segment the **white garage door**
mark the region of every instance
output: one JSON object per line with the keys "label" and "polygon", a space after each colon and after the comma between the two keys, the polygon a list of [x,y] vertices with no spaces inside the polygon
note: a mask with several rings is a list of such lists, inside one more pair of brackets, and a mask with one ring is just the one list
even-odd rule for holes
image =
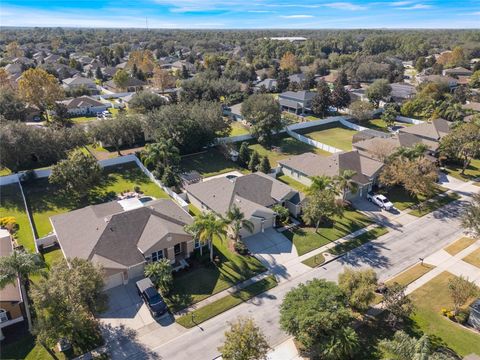
{"label": "white garage door", "polygon": [[121,272],[107,277],[105,279],[105,285],[104,289],[106,290],[117,286],[123,285],[123,277]]}

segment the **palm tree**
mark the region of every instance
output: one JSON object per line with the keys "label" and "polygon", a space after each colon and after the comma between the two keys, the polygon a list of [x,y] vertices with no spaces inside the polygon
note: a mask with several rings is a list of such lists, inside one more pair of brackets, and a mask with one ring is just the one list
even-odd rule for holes
{"label": "palm tree", "polygon": [[178,148],[173,143],[172,139],[164,140],[166,139],[162,139],[155,143],[146,145],[144,153],[142,157],[143,163],[147,166],[152,165],[156,168],[160,167],[164,168],[168,166],[175,166],[178,164],[180,157]]}
{"label": "palm tree", "polygon": [[185,229],[194,236],[202,243],[207,243],[209,247],[210,253],[210,259],[213,263],[213,239],[215,235],[221,238],[226,235],[226,231],[227,223],[223,218],[217,216],[211,212],[203,213],[195,217],[194,221],[191,225],[187,225]]}
{"label": "palm tree", "polygon": [[254,224],[249,220],[245,219],[244,213],[242,213],[238,206],[235,203],[229,210],[226,215],[226,221],[229,227],[230,233],[231,231],[231,236],[236,243],[239,239],[239,234],[241,229],[244,228],[252,234],[254,230]]}
{"label": "palm tree", "polygon": [[355,354],[359,347],[359,340],[358,336],[354,330],[350,327],[344,327],[339,329],[338,329],[332,337],[330,341],[325,347],[322,355],[323,355],[328,359],[341,359],[352,358],[354,354]]}
{"label": "palm tree", "polygon": [[352,192],[356,192],[358,188],[358,184],[353,180],[353,177],[357,174],[354,170],[346,169],[345,169],[337,176],[335,176],[334,181],[336,185],[340,190],[341,188],[342,196],[342,201],[345,203],[346,196],[349,191]]}
{"label": "palm tree", "polygon": [[27,252],[14,250],[9,256],[0,256],[0,289],[2,289],[9,284],[15,284],[18,278],[20,284],[20,288],[24,302],[25,309],[27,316],[29,330],[32,327],[29,308],[28,297],[26,296],[25,285],[24,287],[25,282],[29,282],[29,275],[43,274],[45,265],[38,254],[29,253]]}
{"label": "palm tree", "polygon": [[167,295],[169,293],[170,287],[173,281],[172,268],[169,259],[160,259],[162,260],[150,263],[145,266],[144,272],[145,276],[151,278],[153,283],[158,287],[159,287],[163,295]]}
{"label": "palm tree", "polygon": [[311,179],[312,183],[307,190],[307,193],[310,195],[314,194],[319,191],[322,191],[328,188],[332,187],[333,183],[332,178],[328,176],[313,176],[309,179]]}

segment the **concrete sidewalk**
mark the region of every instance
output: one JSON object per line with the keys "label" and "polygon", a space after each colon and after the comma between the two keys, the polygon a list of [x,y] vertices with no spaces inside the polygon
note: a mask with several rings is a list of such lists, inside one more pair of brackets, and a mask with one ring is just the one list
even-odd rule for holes
{"label": "concrete sidewalk", "polygon": [[303,360],[304,358],[300,356],[292,338],[285,341],[274,347],[272,351],[267,355],[267,360]]}

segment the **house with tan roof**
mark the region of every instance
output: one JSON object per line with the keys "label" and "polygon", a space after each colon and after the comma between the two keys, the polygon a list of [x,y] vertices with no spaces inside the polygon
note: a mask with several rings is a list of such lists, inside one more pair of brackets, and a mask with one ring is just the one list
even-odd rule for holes
{"label": "house with tan roof", "polygon": [[352,144],[353,148],[359,151],[360,154],[377,160],[382,161],[400,147],[411,147],[417,144],[424,144],[427,148],[430,155],[434,155],[438,149],[439,144],[438,141],[429,140],[410,133],[399,133],[391,137],[383,137],[385,138],[376,137],[356,142]]}
{"label": "house with tan roof", "polygon": [[[25,311],[23,303],[23,294],[18,277],[13,284],[8,284],[2,289],[0,291],[0,340],[3,340],[4,336],[3,337],[2,329],[21,322],[24,321]],[[9,256],[13,251],[13,246],[9,232],[4,229],[0,229],[0,256]]]}
{"label": "house with tan roof", "polygon": [[65,105],[67,109],[70,116],[93,115],[106,110],[112,106],[108,103],[104,103],[93,98],[88,96],[82,96],[57,102]]}
{"label": "house with tan roof", "polygon": [[383,163],[374,159],[364,156],[358,151],[353,151],[337,153],[327,157],[318,155],[310,152],[294,156],[278,161],[281,171],[286,175],[308,186],[312,184],[311,176],[328,176],[332,177],[340,175],[345,170],[354,170],[356,173],[352,180],[358,184],[358,192],[347,194],[346,199],[352,199],[358,196],[365,197],[375,183],[378,175],[383,166]]}
{"label": "house with tan roof", "polygon": [[88,260],[103,267],[105,272],[105,289],[125,284],[131,279],[143,276],[145,263],[157,261],[164,258],[169,259],[174,267],[185,265],[185,259],[190,257],[196,247],[201,246],[184,229],[184,225],[191,224],[193,220],[190,215],[170,199],[160,199],[135,206],[127,205],[118,200],[102,204],[89,206],[63,214],[50,217],[53,230],[64,256],[67,260],[76,257]]}
{"label": "house with tan roof", "polygon": [[452,123],[446,120],[439,118],[440,119],[435,119],[430,122],[426,122],[408,127],[405,127],[399,130],[399,133],[413,134],[423,139],[434,141],[438,142],[446,135],[450,133]]}
{"label": "house with tan roof", "polygon": [[240,234],[244,237],[261,232],[274,226],[276,213],[271,209],[274,205],[280,204],[288,208],[292,216],[296,217],[300,215],[303,195],[289,186],[271,177],[260,172],[255,173],[231,179],[225,177],[221,177],[186,186],[187,197],[190,202],[199,209],[203,211],[212,211],[223,216],[235,205],[244,213],[245,218],[251,221],[254,226],[254,231],[251,233],[243,229]]}

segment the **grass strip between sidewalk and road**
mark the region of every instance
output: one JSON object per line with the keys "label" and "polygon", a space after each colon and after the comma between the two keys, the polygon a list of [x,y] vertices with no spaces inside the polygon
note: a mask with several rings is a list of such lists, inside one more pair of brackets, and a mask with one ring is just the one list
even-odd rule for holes
{"label": "grass strip between sidewalk and road", "polygon": [[443,249],[451,255],[454,256],[461,251],[465,249],[471,245],[476,242],[476,240],[468,237],[463,237],[452,243]]}
{"label": "grass strip between sidewalk and road", "polygon": [[391,285],[397,283],[403,286],[407,286],[421,277],[436,267],[432,265],[419,263],[415,265],[404,271],[392,278],[385,282],[387,285]]}
{"label": "grass strip between sidewalk and road", "polygon": [[417,217],[421,217],[434,211],[454,201],[459,199],[461,196],[454,192],[443,195],[438,196],[423,203],[420,208],[417,204],[415,209],[408,213]]}
{"label": "grass strip between sidewalk and road", "polygon": [[387,233],[388,233],[388,228],[381,226],[379,226],[363,233],[352,239],[336,245],[336,246],[328,250],[328,252],[334,255],[340,255],[356,248]]}
{"label": "grass strip between sidewalk and road", "polygon": [[224,312],[264,292],[277,286],[277,282],[274,276],[271,275],[244,288],[200,308],[184,315],[176,319],[177,323],[187,328],[191,328]]}
{"label": "grass strip between sidewalk and road", "polygon": [[325,262],[325,257],[321,254],[317,254],[301,262],[304,264],[312,268],[313,268],[317,267],[321,265]]}

